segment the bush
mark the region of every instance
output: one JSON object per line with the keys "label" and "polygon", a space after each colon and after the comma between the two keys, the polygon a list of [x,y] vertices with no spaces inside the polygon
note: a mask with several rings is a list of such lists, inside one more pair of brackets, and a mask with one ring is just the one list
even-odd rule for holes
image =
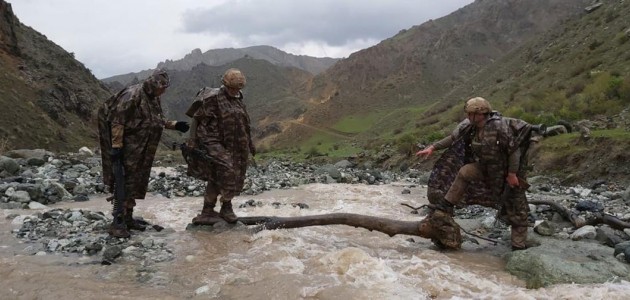
{"label": "bush", "polygon": [[312,146],[306,153],[307,156],[310,157],[314,157],[323,155],[321,154],[317,148],[318,147]]}
{"label": "bush", "polygon": [[396,142],[399,154],[406,154],[408,155],[413,154],[412,153],[415,148],[416,143],[416,139],[410,134],[406,134],[399,138]]}

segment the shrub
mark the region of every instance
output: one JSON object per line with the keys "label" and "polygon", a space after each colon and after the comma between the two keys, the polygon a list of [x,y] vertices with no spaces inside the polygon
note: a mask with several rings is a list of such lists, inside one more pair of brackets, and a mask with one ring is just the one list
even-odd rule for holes
{"label": "shrub", "polygon": [[584,83],[580,82],[579,82],[575,84],[570,88],[570,89],[566,91],[565,96],[568,98],[572,97],[572,96],[580,93],[584,90],[585,86]]}

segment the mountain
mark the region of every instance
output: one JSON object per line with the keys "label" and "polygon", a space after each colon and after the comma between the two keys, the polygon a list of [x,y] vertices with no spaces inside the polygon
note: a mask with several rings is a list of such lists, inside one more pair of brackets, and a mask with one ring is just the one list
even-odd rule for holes
{"label": "mountain", "polygon": [[96,140],[96,132],[91,118],[96,105],[111,94],[106,87],[80,62],[72,55],[33,29],[21,23],[14,14],[10,4],[3,0],[0,0],[0,67],[2,71],[0,85],[0,144],[12,148],[45,148],[51,150],[77,150],[79,146],[94,145]]}
{"label": "mountain", "polygon": [[310,106],[299,123],[292,122],[284,133],[276,138],[275,144],[290,144],[299,139],[310,139],[322,133],[309,128],[340,130],[357,135],[364,133],[371,139],[377,134],[392,138],[393,131],[402,132],[406,124],[401,123],[402,118],[395,117],[396,111],[404,107],[415,107],[404,111],[413,112],[420,119],[422,112],[452,90],[468,81],[485,68],[495,63],[528,41],[561,24],[563,20],[581,15],[590,0],[532,0],[528,1],[510,0],[478,0],[446,16],[404,30],[372,47],[357,52],[338,62],[329,69],[315,77],[306,96]]}
{"label": "mountain", "polygon": [[247,83],[243,91],[245,96],[244,100],[253,125],[259,134],[267,130],[267,125],[275,126],[276,122],[287,119],[295,119],[306,110],[306,103],[298,97],[298,87],[302,86],[312,78],[312,74],[297,68],[281,67],[264,60],[245,57],[220,66],[210,66],[202,63],[187,71],[170,71],[171,85],[163,97],[163,107],[167,116],[176,119],[188,119],[185,113],[198,90],[203,87],[219,87],[221,78],[227,68],[239,68],[247,78]]}
{"label": "mountain", "polygon": [[[308,56],[290,54],[270,46],[253,46],[244,48],[236,48],[213,49],[202,53],[200,49],[195,49],[183,58],[178,60],[168,60],[158,63],[157,68],[161,68],[171,70],[183,71],[190,70],[197,65],[202,64],[213,66],[220,66],[225,65],[241,58],[251,58],[265,60],[277,66],[298,68],[313,74],[318,74],[325,70],[334,64],[339,59],[333,58],[319,58]],[[136,73],[130,73],[102,79],[105,83],[119,82],[124,85],[128,84],[135,78],[146,78],[154,70],[150,69],[141,71]]]}

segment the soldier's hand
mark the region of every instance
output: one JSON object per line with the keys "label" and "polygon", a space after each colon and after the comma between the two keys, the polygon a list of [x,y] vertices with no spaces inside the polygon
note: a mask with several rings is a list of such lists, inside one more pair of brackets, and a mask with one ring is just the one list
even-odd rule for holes
{"label": "soldier's hand", "polygon": [[417,156],[421,156],[425,158],[429,157],[434,151],[434,149],[433,145],[430,146],[424,149],[417,152],[416,155]]}
{"label": "soldier's hand", "polygon": [[175,130],[179,131],[183,133],[187,132],[190,128],[190,126],[188,122],[182,121],[177,121],[175,125]]}
{"label": "soldier's hand", "polygon": [[509,172],[506,179],[509,186],[512,187],[519,187],[519,181],[517,176],[516,173]]}
{"label": "soldier's hand", "polygon": [[122,160],[123,153],[122,148],[112,148],[112,149],[110,152],[110,157],[112,161]]}

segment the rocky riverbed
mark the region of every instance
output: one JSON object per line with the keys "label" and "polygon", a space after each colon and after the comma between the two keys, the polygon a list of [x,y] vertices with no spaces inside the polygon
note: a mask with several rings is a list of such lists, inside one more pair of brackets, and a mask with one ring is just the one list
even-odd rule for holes
{"label": "rocky riverbed", "polygon": [[[105,231],[112,218],[107,211],[48,207],[60,202],[85,202],[97,195],[102,199],[106,192],[100,176],[100,159],[87,149],[81,149],[78,153],[56,154],[43,150],[14,150],[0,157],[0,209],[27,211],[33,213],[10,213],[5,216],[14,226],[11,235],[26,246],[21,253],[38,256],[58,253],[79,257],[91,257],[103,264],[110,264],[122,261],[135,262],[145,267],[176,259],[174,248],[165,238],[173,229],[150,224],[146,232],[134,235],[129,239],[110,238]],[[588,225],[577,228],[549,205],[531,205],[530,221],[534,225],[530,230],[530,238],[539,242],[541,246],[513,253],[505,247],[488,247],[488,242],[473,236],[466,236],[463,252],[482,249],[506,260],[506,270],[525,281],[528,287],[539,287],[562,283],[596,283],[630,281],[630,229],[616,228],[603,224]],[[333,184],[378,186],[397,185],[402,187],[400,193],[424,199],[428,173],[411,169],[401,173],[358,167],[345,159],[335,164],[324,165],[271,161],[249,168],[240,208],[268,205],[281,210],[309,210],[309,204],[301,201],[264,203],[245,199],[249,195],[258,195],[266,191],[292,188],[307,184]],[[601,178],[593,178],[591,186],[561,186],[557,179],[541,176],[532,176],[528,199],[553,201],[564,207],[573,214],[587,221],[602,215],[611,216],[623,222],[630,222],[630,189]],[[177,199],[183,197],[201,197],[205,183],[186,176],[184,166],[153,169],[149,186],[150,193],[166,199]],[[495,211],[484,207],[473,206],[457,210],[457,219],[464,229],[476,235],[501,242],[509,240],[509,228],[494,218]],[[200,229],[214,231],[235,230],[252,230],[243,225],[218,224],[213,227]],[[406,213],[423,215],[423,211],[409,208]],[[418,204],[410,200],[409,205],[417,208]]]}

